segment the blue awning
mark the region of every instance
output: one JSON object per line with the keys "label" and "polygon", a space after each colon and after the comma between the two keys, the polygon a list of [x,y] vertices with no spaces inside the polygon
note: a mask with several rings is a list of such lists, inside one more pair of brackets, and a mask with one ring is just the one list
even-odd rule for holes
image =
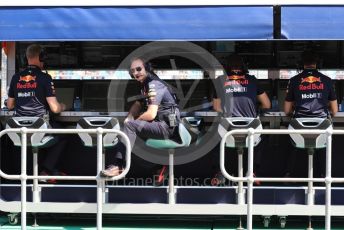
{"label": "blue awning", "polygon": [[281,8],[281,34],[282,38],[291,39],[308,39],[312,40],[331,39],[344,39],[344,6],[287,6]]}
{"label": "blue awning", "polygon": [[273,6],[194,6],[182,7],[42,7],[38,8],[26,7],[0,8],[0,40],[4,41],[57,40],[115,40],[119,41],[138,40],[216,40],[244,40],[273,39]]}

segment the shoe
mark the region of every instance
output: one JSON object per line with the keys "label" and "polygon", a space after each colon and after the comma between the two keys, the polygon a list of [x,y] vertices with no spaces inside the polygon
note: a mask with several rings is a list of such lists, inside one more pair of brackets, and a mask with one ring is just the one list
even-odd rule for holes
{"label": "shoe", "polygon": [[123,169],[121,166],[117,165],[109,165],[108,167],[100,172],[100,176],[103,177],[112,177],[120,175],[122,173]]}
{"label": "shoe", "polygon": [[[257,180],[255,180],[253,184],[256,186],[260,186],[261,185],[261,181]],[[255,179],[256,175],[253,171],[253,176]],[[247,174],[249,173],[247,173],[246,176],[249,176]]]}
{"label": "shoe", "polygon": [[[41,171],[39,175],[42,176],[67,176],[67,174],[63,172],[57,170],[52,173],[48,173],[46,170],[42,170],[44,171]],[[47,179],[49,180],[43,179],[39,179],[39,182],[52,184],[56,184],[57,182],[57,180],[55,179]]]}
{"label": "shoe", "polygon": [[221,172],[217,172],[213,178],[211,180],[211,185],[214,186],[220,186],[225,184],[226,180],[226,179]]}
{"label": "shoe", "polygon": [[154,176],[154,182],[153,180],[154,186],[160,186],[164,184],[165,179],[169,178],[168,177],[167,167],[165,164],[161,169],[160,168]]}
{"label": "shoe", "polygon": [[[39,175],[40,176],[50,176],[50,174],[49,174],[44,170],[40,172]],[[45,179],[39,179],[38,181],[42,183],[46,183],[49,182]]]}
{"label": "shoe", "polygon": [[[44,170],[40,172],[39,175],[42,176],[66,176],[66,174],[64,173],[60,175],[57,170],[55,173],[48,173],[48,172]],[[55,179],[39,179],[38,181],[42,183],[55,184],[57,183],[57,180]]]}
{"label": "shoe", "polygon": [[[259,186],[261,185],[261,181],[257,180],[255,180],[254,183],[254,185]],[[257,174],[253,173],[253,177],[256,177],[256,175]]]}

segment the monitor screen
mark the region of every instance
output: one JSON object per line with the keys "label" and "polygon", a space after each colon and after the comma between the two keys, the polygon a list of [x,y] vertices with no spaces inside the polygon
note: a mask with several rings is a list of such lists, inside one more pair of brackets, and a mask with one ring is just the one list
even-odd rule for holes
{"label": "monitor screen", "polygon": [[258,84],[259,88],[263,90],[268,95],[270,99],[272,98],[274,93],[273,92],[273,84],[271,79],[266,79],[262,80],[258,80]]}
{"label": "monitor screen", "polygon": [[277,97],[279,106],[281,111],[283,110],[283,107],[286,95],[286,92],[289,80],[285,79],[280,79],[275,81],[277,81]]}
{"label": "monitor screen", "polygon": [[106,81],[105,82],[101,81],[91,81],[89,82],[83,82],[82,93],[81,102],[82,100],[82,110],[85,111],[96,111],[103,112],[108,110],[108,90],[110,82]]}
{"label": "monitor screen", "polygon": [[74,109],[73,108],[73,104],[75,89],[73,88],[55,88],[56,92],[56,95],[57,99],[60,103],[64,103],[66,106],[66,111]]}

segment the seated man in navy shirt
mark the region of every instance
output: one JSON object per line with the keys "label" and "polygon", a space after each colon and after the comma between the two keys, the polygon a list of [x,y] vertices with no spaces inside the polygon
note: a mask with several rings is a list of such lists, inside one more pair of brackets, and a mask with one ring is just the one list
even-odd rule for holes
{"label": "seated man in navy shirt", "polygon": [[309,51],[305,51],[303,54],[303,58],[304,70],[299,74],[293,77],[289,81],[284,106],[284,111],[287,115],[291,115],[296,118],[301,117],[308,117],[329,118],[334,115],[338,110],[337,100],[332,81],[329,77],[321,73],[317,69],[317,62],[318,58],[316,53]]}
{"label": "seated man in navy shirt", "polygon": [[247,74],[249,73],[241,57],[237,55],[233,55],[229,57],[229,67],[226,75],[219,76],[215,81],[215,87],[213,99],[213,106],[215,111],[220,112],[226,117],[250,117],[254,118],[258,117],[257,106],[258,101],[262,109],[267,109],[271,107],[271,103],[268,96],[263,90],[259,88],[258,81],[255,76]]}
{"label": "seated man in navy shirt", "polygon": [[[49,114],[51,112],[56,114],[59,113],[65,109],[65,105],[58,102],[55,93],[54,84],[50,75],[42,71],[44,67],[45,55],[43,48],[37,44],[32,44],[26,49],[26,54],[28,65],[24,70],[14,75],[11,80],[8,95],[7,105],[8,109],[15,109],[15,116],[42,117]],[[56,174],[57,172],[56,166],[66,144],[66,140],[60,140],[60,142],[49,148],[47,156],[43,162],[41,175],[47,175]],[[50,118],[49,124],[54,128],[59,128],[60,126]]]}
{"label": "seated man in navy shirt", "polygon": [[[305,117],[328,118],[335,115],[338,110],[338,106],[335,92],[332,81],[329,77],[321,73],[317,69],[318,56],[315,52],[309,51],[305,51],[302,56],[304,70],[300,73],[289,80],[284,106],[284,113],[295,118]],[[290,177],[290,175],[294,170],[296,158],[295,151],[292,151],[289,160],[287,160],[287,171],[284,177]],[[322,175],[324,172],[324,164],[320,164],[320,169]],[[324,157],[325,153],[318,153],[319,157]]]}
{"label": "seated man in navy shirt", "polygon": [[[136,58],[131,61],[131,63],[129,71],[131,76],[140,83],[141,93],[141,100],[136,101],[131,107],[128,115],[124,122],[123,132],[128,136],[132,149],[134,146],[137,136],[145,140],[149,138],[160,139],[170,139],[176,136],[180,119],[180,114],[176,96],[170,87],[151,70],[150,65],[140,58]],[[125,163],[124,155],[125,153],[125,145],[120,141],[117,146],[116,158],[112,164],[100,173],[101,176],[106,177],[112,177],[120,174]],[[171,124],[169,117],[170,114],[175,114],[175,121]],[[165,166],[162,171],[165,171]],[[142,158],[143,156],[138,156]]]}
{"label": "seated man in navy shirt", "polygon": [[[272,106],[269,98],[263,90],[259,88],[258,81],[255,76],[249,74],[246,66],[243,60],[239,55],[234,54],[229,57],[228,62],[227,74],[218,77],[215,81],[215,89],[213,95],[213,106],[215,111],[222,113],[224,117],[245,117],[256,118],[258,115],[257,107],[259,104],[261,109],[268,109]],[[257,160],[258,157],[255,157],[256,169],[258,166],[259,159]],[[215,179],[212,184],[217,185],[220,181]],[[217,173],[217,176],[221,177],[220,173]]]}

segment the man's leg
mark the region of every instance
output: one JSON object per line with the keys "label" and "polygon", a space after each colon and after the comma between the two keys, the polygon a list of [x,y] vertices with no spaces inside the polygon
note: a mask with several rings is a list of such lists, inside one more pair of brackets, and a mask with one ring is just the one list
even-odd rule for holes
{"label": "man's leg", "polygon": [[[133,120],[125,123],[124,124],[123,128],[123,132],[128,136],[130,143],[132,149],[133,149],[137,136],[138,136],[144,140],[149,138],[162,139],[168,139],[172,135],[166,123],[162,122],[150,122],[139,120]],[[116,158],[121,159],[125,158],[124,157],[126,148],[122,141],[120,141],[117,145],[117,147]]]}
{"label": "man's leg", "polygon": [[293,148],[289,153],[287,158],[286,165],[286,169],[284,177],[292,177],[294,176],[296,163],[298,150],[295,148]]}
{"label": "man's leg", "polygon": [[325,177],[326,175],[326,148],[322,149],[319,149],[315,151],[315,177]]}
{"label": "man's leg", "polygon": [[[131,148],[133,148],[137,137],[138,136],[143,139],[151,138],[162,139],[168,139],[172,134],[172,133],[166,123],[162,122],[150,122],[139,120],[133,120],[125,123],[124,122],[123,131],[128,137],[130,142]],[[102,171],[100,175],[110,177],[120,174],[124,164],[125,160],[125,155],[126,147],[121,140],[117,145],[117,151],[115,157],[116,158],[114,164],[109,166],[107,169]]]}
{"label": "man's leg", "polygon": [[63,138],[59,138],[59,142],[54,145],[46,150],[46,155],[42,165],[44,169],[48,170],[49,172],[47,173],[53,173],[58,170],[57,169],[56,167],[59,160],[61,154],[64,150],[67,143],[67,141]]}
{"label": "man's leg", "polygon": [[157,139],[169,139],[172,133],[169,130],[169,129],[168,125],[164,122],[158,122],[154,121],[150,122],[139,120],[134,120],[128,122],[124,124],[123,131],[124,133],[128,135],[132,147],[133,147],[137,136],[138,136],[144,139],[150,138]]}
{"label": "man's leg", "polygon": [[[67,142],[66,138],[64,134],[60,135],[54,137],[57,138],[57,143],[56,143],[52,146],[46,149],[46,155],[45,157],[42,165],[45,170],[48,170],[48,173],[53,173],[58,170],[57,169],[56,167],[58,163],[59,159],[65,148],[67,144]],[[62,127],[59,123],[53,122],[51,122],[52,129],[53,128],[62,128]]]}

